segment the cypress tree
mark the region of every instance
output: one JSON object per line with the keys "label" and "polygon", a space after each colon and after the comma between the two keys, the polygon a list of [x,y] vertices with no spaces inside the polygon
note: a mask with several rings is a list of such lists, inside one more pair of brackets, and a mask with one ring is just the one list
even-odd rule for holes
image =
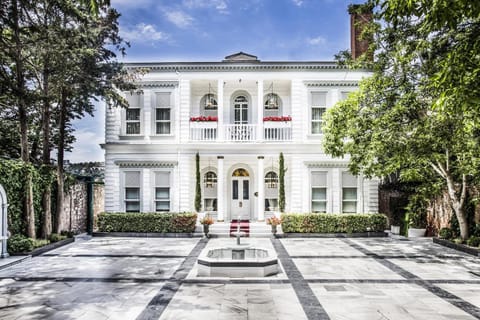
{"label": "cypress tree", "polygon": [[279,206],[280,212],[284,212],[285,208],[285,193],[284,178],[285,174],[284,161],[284,157],[282,152],[281,151],[279,158]]}
{"label": "cypress tree", "polygon": [[196,154],[196,179],[195,198],[195,210],[196,212],[200,212],[201,208],[201,194],[200,175],[200,157],[198,151]]}

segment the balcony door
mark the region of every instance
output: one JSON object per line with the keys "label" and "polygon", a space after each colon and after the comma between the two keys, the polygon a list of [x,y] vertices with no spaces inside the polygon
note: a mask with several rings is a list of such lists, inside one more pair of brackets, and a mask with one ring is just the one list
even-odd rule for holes
{"label": "balcony door", "polygon": [[248,124],[248,100],[245,96],[241,95],[241,96],[236,97],[234,101],[234,123],[237,125]]}
{"label": "balcony door", "polygon": [[241,168],[234,171],[232,175],[231,212],[231,219],[250,220],[250,179],[248,171]]}

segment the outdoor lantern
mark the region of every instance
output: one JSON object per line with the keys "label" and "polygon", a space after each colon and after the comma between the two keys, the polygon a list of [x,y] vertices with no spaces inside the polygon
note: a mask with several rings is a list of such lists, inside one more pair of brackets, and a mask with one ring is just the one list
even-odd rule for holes
{"label": "outdoor lantern", "polygon": [[278,109],[279,105],[278,101],[278,97],[273,91],[273,82],[272,82],[269,88],[272,91],[267,95],[267,99],[265,105],[267,110],[268,109]]}
{"label": "outdoor lantern", "polygon": [[209,91],[207,95],[205,97],[205,106],[204,104],[205,109],[216,109],[217,107],[217,103],[216,101],[213,93],[211,93],[211,86],[209,82]]}

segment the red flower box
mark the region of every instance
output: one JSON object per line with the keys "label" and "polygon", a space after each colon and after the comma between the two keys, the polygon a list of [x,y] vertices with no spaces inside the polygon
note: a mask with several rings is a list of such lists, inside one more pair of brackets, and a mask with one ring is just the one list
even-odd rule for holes
{"label": "red flower box", "polygon": [[196,117],[190,117],[190,121],[193,122],[214,122],[218,121],[218,117],[214,116],[200,116]]}
{"label": "red flower box", "polygon": [[292,117],[290,116],[267,116],[269,117],[264,117],[263,119],[264,123],[266,121],[276,121],[278,122],[285,121],[283,122],[292,121]]}

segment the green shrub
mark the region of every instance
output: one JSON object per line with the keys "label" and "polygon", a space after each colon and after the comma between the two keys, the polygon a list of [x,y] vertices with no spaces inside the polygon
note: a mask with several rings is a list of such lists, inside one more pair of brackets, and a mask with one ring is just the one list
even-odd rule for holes
{"label": "green shrub", "polygon": [[447,239],[448,240],[453,238],[454,236],[453,230],[451,228],[443,227],[445,228],[441,228],[439,232],[439,238],[443,239]]}
{"label": "green shrub", "polygon": [[374,232],[379,232],[384,231],[387,225],[387,217],[382,214],[282,214],[282,230],[286,233],[355,233],[371,231]]}
{"label": "green shrub", "polygon": [[74,231],[70,231],[62,230],[60,233],[60,235],[65,237],[66,238],[74,238],[72,237],[76,234],[75,233]]}
{"label": "green shrub", "polygon": [[50,240],[44,239],[37,239],[33,240],[34,244],[34,249],[48,245],[50,242]]}
{"label": "green shrub", "polygon": [[68,237],[65,235],[58,234],[56,233],[52,233],[49,237],[50,242],[57,242],[65,239]]}
{"label": "green shrub", "polygon": [[10,237],[7,242],[7,251],[10,253],[14,253],[29,252],[33,250],[35,244],[33,239],[29,238],[26,237],[20,234],[17,234]]}
{"label": "green shrub", "polygon": [[476,236],[470,236],[468,240],[467,241],[467,245],[474,247],[479,247],[480,245],[480,237]]}
{"label": "green shrub", "polygon": [[101,213],[98,217],[97,225],[100,232],[128,232],[151,233],[189,233],[194,232],[197,218],[196,213]]}

